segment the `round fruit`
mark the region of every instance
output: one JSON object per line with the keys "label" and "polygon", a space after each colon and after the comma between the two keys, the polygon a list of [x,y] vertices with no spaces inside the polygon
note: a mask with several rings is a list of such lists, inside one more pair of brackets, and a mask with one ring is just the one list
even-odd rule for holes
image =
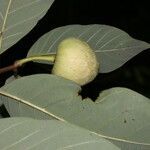
{"label": "round fruit", "polygon": [[58,45],[58,47],[57,54],[55,60],[54,66],[52,70],[52,74],[53,74],[64,77],[64,78],[69,79],[79,84],[80,85],[84,85],[90,82],[95,78],[98,73],[99,68],[99,64],[96,57],[95,53],[87,43],[76,38],[68,38],[64,40]]}

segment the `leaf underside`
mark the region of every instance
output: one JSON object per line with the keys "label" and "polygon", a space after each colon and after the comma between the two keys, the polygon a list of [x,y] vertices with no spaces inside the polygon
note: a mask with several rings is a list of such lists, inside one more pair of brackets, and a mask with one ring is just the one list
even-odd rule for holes
{"label": "leaf underside", "polygon": [[94,150],[101,148],[111,150],[120,150],[117,147],[108,141],[97,136],[85,130],[66,123],[63,123],[59,121],[53,120],[36,120],[28,118],[10,118],[8,119],[1,119],[0,126],[0,134],[2,138],[1,137],[0,144],[0,149],[9,149],[13,150],[28,149],[37,149],[41,150],[39,149],[50,150],[48,149],[57,150],[70,149],[74,150],[78,150],[80,149],[85,150],[96,149]]}
{"label": "leaf underside", "polygon": [[92,25],[70,25],[62,27],[57,28],[49,32],[40,38],[33,46],[30,50],[28,54],[28,56],[41,55],[45,55],[53,53],[56,53],[58,44],[64,39],[68,37],[75,37],[87,42],[93,49],[96,53],[97,58],[100,63],[100,72],[103,73],[109,72],[114,70],[120,67],[129,60],[136,55],[146,49],[150,48],[150,44],[139,40],[133,39],[133,38],[123,31],[117,28],[110,26],[106,25],[102,25],[94,24]]}
{"label": "leaf underside", "polygon": [[103,91],[95,102],[88,98],[83,100],[79,94],[78,94],[81,89],[78,85],[71,81],[67,80],[63,78],[52,75],[40,74],[42,75],[34,75],[15,80],[9,84],[5,85],[0,91],[1,99],[9,112],[12,116],[24,116],[41,119],[52,119],[53,118],[80,126],[94,132],[100,136],[110,140],[112,142],[124,150],[131,146],[132,150],[142,148],[142,150],[150,149],[150,135],[148,133],[150,126],[150,100],[147,98],[131,90],[124,88],[114,88],[107,90]]}
{"label": "leaf underside", "polygon": [[7,49],[13,45],[17,42],[29,32],[37,23],[46,13],[49,8],[52,4],[54,0],[10,0],[1,0],[0,3],[0,54],[7,50]]}

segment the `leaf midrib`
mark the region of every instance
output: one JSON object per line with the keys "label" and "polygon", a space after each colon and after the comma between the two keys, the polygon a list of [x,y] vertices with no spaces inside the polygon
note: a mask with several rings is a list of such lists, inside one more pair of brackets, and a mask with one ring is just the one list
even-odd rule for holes
{"label": "leaf midrib", "polygon": [[9,0],[7,10],[6,8],[6,13],[4,19],[1,31],[0,40],[0,48],[2,48],[2,44],[3,36],[3,31],[5,30],[7,19],[9,12],[12,1],[13,0]]}
{"label": "leaf midrib", "polygon": [[51,113],[43,108],[42,108],[31,103],[23,99],[13,95],[1,90],[0,93],[0,95],[2,95],[15,100],[19,102],[29,106],[44,113],[49,115],[61,121],[66,122],[64,119],[57,116]]}
{"label": "leaf midrib", "polygon": [[[29,102],[18,97],[14,96],[13,95],[6,92],[2,90],[0,90],[0,95],[2,95],[13,99],[21,103],[23,103],[31,107],[40,111],[53,117],[59,120],[65,122],[69,122],[63,119],[64,118],[58,118],[60,117],[53,115],[55,114],[52,114],[48,111],[42,108],[32,104],[32,103]],[[141,145],[146,146],[150,146],[150,143],[145,143],[141,142],[131,141],[125,139],[121,139],[116,137],[112,137],[98,133],[97,133],[94,131],[92,131],[86,128],[88,130],[92,133],[99,136],[100,137],[110,140],[118,141],[121,142],[125,142],[127,143]],[[79,128],[84,128],[85,130],[85,128],[79,125],[81,127]]]}

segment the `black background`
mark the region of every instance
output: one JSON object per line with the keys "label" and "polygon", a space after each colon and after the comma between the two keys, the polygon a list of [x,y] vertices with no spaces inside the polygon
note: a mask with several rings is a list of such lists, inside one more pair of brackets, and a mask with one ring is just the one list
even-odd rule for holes
{"label": "black background", "polygon": [[[106,1],[98,0],[55,0],[53,5],[45,16],[36,26],[31,32],[16,44],[7,51],[0,56],[0,66],[1,68],[6,66],[12,64],[15,60],[20,59],[25,57],[29,49],[37,40],[41,36],[45,33],[57,27],[70,24],[105,24],[114,26],[123,30],[130,34],[134,38],[145,41],[150,43],[150,11],[148,2],[140,1],[128,1],[122,0],[118,1],[104,0]],[[113,87],[126,87],[136,91],[148,97],[150,97],[150,59],[150,50],[146,50],[141,53],[129,61],[122,67],[110,73],[104,74],[99,74],[95,80],[82,88],[81,94],[84,98],[89,97],[95,100],[98,95],[100,91]],[[42,65],[35,63],[29,63],[19,69],[19,75],[26,75],[38,73],[49,73],[49,69],[51,66]],[[9,72],[0,75],[0,85],[2,86],[7,78],[13,74],[13,72]]]}

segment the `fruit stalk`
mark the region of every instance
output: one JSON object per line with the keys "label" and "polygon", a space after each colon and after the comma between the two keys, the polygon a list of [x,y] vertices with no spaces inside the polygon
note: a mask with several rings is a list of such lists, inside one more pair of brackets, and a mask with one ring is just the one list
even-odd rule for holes
{"label": "fruit stalk", "polygon": [[28,62],[33,61],[46,61],[54,63],[54,65],[52,69],[52,74],[63,77],[70,80],[75,82],[80,85],[84,85],[92,81],[97,75],[99,71],[99,63],[96,57],[96,55],[92,48],[85,42],[79,39],[72,37],[65,39],[60,42],[57,49],[57,53],[56,54],[42,55],[38,56],[34,56],[22,59],[15,62],[13,66],[9,66],[5,68],[0,69],[0,73],[13,70],[13,71],[17,70],[17,68]]}
{"label": "fruit stalk", "polygon": [[44,61],[48,61],[52,63],[54,63],[56,54],[51,54],[47,55],[35,56],[28,57],[17,61],[14,63],[18,66],[21,66],[26,63],[32,61],[37,61],[41,60]]}
{"label": "fruit stalk", "polygon": [[14,64],[0,69],[0,74],[10,71],[16,71],[17,69],[18,68],[22,66],[24,64],[28,62],[35,61],[39,61],[40,60],[44,61],[48,61],[52,63],[54,63],[56,55],[57,54],[50,54],[48,55],[34,56],[26,58],[19,60],[17,60]]}

